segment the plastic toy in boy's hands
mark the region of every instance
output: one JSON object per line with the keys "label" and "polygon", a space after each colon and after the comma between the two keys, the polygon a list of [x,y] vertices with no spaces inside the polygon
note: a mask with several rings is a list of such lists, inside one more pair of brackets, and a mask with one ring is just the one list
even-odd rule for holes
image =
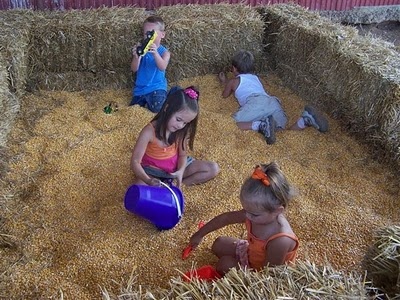
{"label": "plastic toy in boy's hands", "polygon": [[153,43],[157,36],[157,32],[154,30],[150,31],[149,30],[146,34],[146,38],[142,40],[141,44],[136,48],[136,52],[138,56],[140,56],[145,55],[148,51],[152,43]]}

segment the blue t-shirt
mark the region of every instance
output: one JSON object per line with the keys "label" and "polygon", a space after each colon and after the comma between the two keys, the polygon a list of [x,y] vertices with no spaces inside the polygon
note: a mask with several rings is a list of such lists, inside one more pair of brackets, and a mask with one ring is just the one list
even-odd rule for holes
{"label": "blue t-shirt", "polygon": [[[145,95],[153,91],[158,90],[163,90],[167,91],[167,82],[165,74],[165,70],[160,70],[157,66],[153,54],[148,51],[141,59],[140,63],[139,68],[136,75],[136,81],[135,86],[133,90],[133,95],[138,96]],[[161,57],[167,49],[163,45],[160,45],[157,50],[157,51]]]}

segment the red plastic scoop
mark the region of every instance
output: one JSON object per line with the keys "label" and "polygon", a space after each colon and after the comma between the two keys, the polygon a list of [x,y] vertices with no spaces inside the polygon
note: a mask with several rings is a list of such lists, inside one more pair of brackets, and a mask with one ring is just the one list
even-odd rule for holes
{"label": "red plastic scoop", "polygon": [[189,256],[193,249],[191,245],[188,245],[183,251],[182,256],[182,260],[188,259],[186,258]]}
{"label": "red plastic scoop", "polygon": [[[193,250],[193,247],[190,245],[188,245],[183,251],[182,256],[182,260],[183,260],[187,259],[190,254]],[[200,221],[198,225],[198,229],[199,229],[205,225],[205,222],[204,221]]]}

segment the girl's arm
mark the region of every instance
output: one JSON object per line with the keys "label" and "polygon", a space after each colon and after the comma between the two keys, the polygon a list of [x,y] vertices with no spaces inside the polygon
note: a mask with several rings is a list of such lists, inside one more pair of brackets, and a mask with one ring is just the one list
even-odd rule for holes
{"label": "girl's arm", "polygon": [[238,211],[226,212],[219,215],[215,217],[198,230],[190,239],[190,245],[194,248],[198,246],[201,242],[204,236],[214,231],[231,224],[244,223],[246,218],[245,212],[243,209]]}
{"label": "girl's arm", "polygon": [[131,168],[135,175],[137,179],[142,181],[149,185],[153,185],[152,178],[147,175],[141,165],[141,161],[144,155],[146,148],[148,144],[151,140],[153,136],[153,130],[151,126],[153,125],[149,124],[144,127],[140,133],[132,152],[131,161]]}
{"label": "girl's arm", "polygon": [[181,186],[183,178],[183,175],[185,171],[187,162],[187,154],[185,150],[183,148],[181,144],[182,143],[179,143],[178,156],[177,170],[173,173],[170,174],[176,177],[177,182],[177,186],[178,188]]}
{"label": "girl's arm", "polygon": [[170,53],[167,49],[161,56],[158,52],[157,49],[158,47],[154,44],[152,44],[149,49],[149,50],[153,55],[157,66],[159,70],[164,71],[162,70],[166,70],[167,67],[170,59]]}
{"label": "girl's arm", "polygon": [[296,242],[292,239],[284,236],[276,239],[269,242],[266,250],[267,254],[267,260],[269,261],[266,261],[265,265],[269,264],[271,266],[281,265],[285,263],[285,259],[288,252],[290,252],[293,248]]}
{"label": "girl's arm", "polygon": [[[268,264],[272,266],[276,265],[280,265],[284,264],[287,253],[293,250],[296,244],[294,240],[289,237],[284,236],[273,240],[268,243],[266,251],[268,261],[264,264]],[[294,235],[289,223],[282,213],[278,217],[278,222],[281,228],[281,232],[283,232]]]}

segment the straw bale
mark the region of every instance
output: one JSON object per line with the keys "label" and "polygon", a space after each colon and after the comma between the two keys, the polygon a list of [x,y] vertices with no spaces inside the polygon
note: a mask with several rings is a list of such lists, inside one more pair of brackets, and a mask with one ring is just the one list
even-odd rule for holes
{"label": "straw bale", "polygon": [[28,64],[28,53],[30,40],[29,31],[30,28],[34,22],[34,15],[32,11],[26,10],[13,10],[9,11],[0,11],[0,38],[2,49],[6,55],[5,58],[8,63],[7,67],[9,74],[10,85],[11,91],[15,93],[19,96],[23,95],[25,92],[26,81],[29,73]]}
{"label": "straw bale", "polygon": [[[3,47],[0,51],[0,111],[2,112],[0,120],[0,152],[4,152],[2,150],[6,145],[7,140],[7,136],[12,127],[15,117],[19,109],[19,102],[15,94],[11,93],[8,88],[10,80],[10,74],[8,71],[9,64],[6,58],[6,54]],[[5,156],[2,155],[2,158],[0,164],[0,175],[2,175],[5,169],[4,165],[5,163]]]}
{"label": "straw bale", "polygon": [[[32,85],[43,78],[43,73],[56,73],[54,77],[61,76],[67,77],[63,80],[71,78],[73,82],[63,81],[57,81],[57,88],[62,89],[68,86],[77,87],[75,78],[67,75],[76,72],[82,72],[82,78],[89,73],[97,74],[91,77],[95,82],[83,79],[81,83],[87,83],[89,88],[94,85],[109,81],[108,74],[121,72],[125,76],[118,75],[119,79],[123,79],[119,86],[124,87],[131,83],[130,67],[131,47],[140,39],[142,23],[146,16],[145,10],[141,8],[114,8],[75,10],[64,12],[44,12],[39,15],[37,24],[32,28],[31,63],[34,75],[39,76],[32,78]],[[84,89],[88,86],[84,85],[80,89]]]}
{"label": "straw bale", "polygon": [[263,69],[261,56],[263,47],[262,40],[264,23],[255,9],[245,5],[216,4],[212,5],[178,5],[161,7],[156,11],[164,20],[166,24],[166,35],[165,42],[171,53],[171,59],[167,74],[169,81],[175,82],[183,78],[208,74],[216,73],[230,65],[230,59],[237,50],[244,49],[252,51],[257,58],[259,71]]}
{"label": "straw bale", "polygon": [[[19,101],[15,95],[5,90],[0,87],[0,107],[2,114],[0,121],[0,148],[5,147],[7,142],[7,138],[8,134],[12,128],[15,119],[19,108]],[[0,174],[1,172],[3,170],[0,170]]]}
{"label": "straw bale", "polygon": [[374,284],[378,285],[385,289],[390,295],[394,296],[395,294],[400,295],[400,226],[396,225],[392,225],[384,228],[380,228],[375,232],[373,245],[369,248],[367,253],[363,262],[368,273],[368,277],[373,280]]}
{"label": "straw bale", "polygon": [[[4,179],[11,188],[6,201],[0,202],[4,223],[0,233],[11,235],[18,248],[13,249],[0,247],[0,260],[5,268],[0,270],[0,289],[15,299],[42,299],[52,297],[63,297],[83,300],[96,298],[101,290],[110,296],[119,295],[123,299],[120,282],[127,282],[135,269],[138,290],[131,290],[138,295],[147,291],[155,295],[160,291],[170,289],[170,280],[193,267],[216,263],[216,257],[209,251],[213,240],[220,235],[243,237],[244,227],[240,225],[230,226],[209,235],[187,260],[181,260],[182,251],[201,220],[207,221],[221,212],[241,208],[238,197],[240,186],[256,163],[277,160],[291,182],[299,188],[300,194],[291,204],[286,213],[291,225],[300,239],[299,261],[309,260],[317,265],[324,265],[328,260],[334,269],[344,273],[354,271],[362,275],[361,262],[377,228],[399,222],[399,189],[397,177],[386,167],[373,159],[365,147],[343,131],[335,120],[329,117],[330,132],[324,135],[310,128],[302,132],[285,131],[277,133],[277,143],[269,147],[259,133],[239,130],[230,115],[238,106],[233,97],[221,99],[221,87],[215,75],[184,79],[179,82],[182,86],[197,85],[201,93],[199,126],[192,155],[196,158],[217,161],[222,171],[214,180],[201,185],[181,188],[186,198],[183,219],[172,230],[159,232],[152,224],[126,211],[123,205],[124,194],[134,178],[129,166],[131,151],[140,130],[154,115],[144,108],[128,106],[131,94],[130,89],[122,90],[84,91],[71,93],[64,91],[42,91],[23,97],[20,117],[9,136],[8,151],[13,158],[9,165],[9,171]],[[271,75],[262,79],[268,91],[280,98],[291,123],[296,120],[304,105],[303,100],[286,87],[277,77]],[[105,115],[103,109],[112,100],[119,104],[119,111]],[[330,287],[322,282],[321,290],[325,291]],[[318,282],[308,288],[317,288]],[[260,284],[254,279],[253,285]]]}
{"label": "straw bale", "polygon": [[[77,80],[69,74],[82,71],[82,84],[81,89],[90,88],[101,84],[97,81],[109,82],[108,73],[122,73],[118,78],[122,79],[120,87],[125,87],[133,81],[129,67],[131,47],[141,39],[142,22],[149,14],[142,8],[103,8],[80,11],[69,11],[37,12],[29,15],[31,27],[19,23],[12,26],[16,28],[30,28],[29,59],[30,73],[28,84],[29,89],[50,86],[59,89],[65,89],[71,86],[77,88]],[[242,48],[250,50],[261,60],[263,23],[258,13],[249,6],[220,4],[216,5],[195,5],[162,7],[158,12],[167,22],[167,37],[165,41],[172,53],[171,64],[167,73],[168,79],[173,82],[185,77],[215,72],[226,66],[235,51]],[[26,50],[26,47],[18,47],[19,51]],[[262,62],[258,66],[259,70],[263,69]],[[56,79],[54,84],[47,79]],[[96,82],[91,84],[90,77]],[[89,73],[97,74],[92,77]],[[64,80],[57,80],[58,76]],[[73,82],[68,82],[69,77]]]}
{"label": "straw bale", "polygon": [[13,10],[11,11],[0,11],[0,111],[2,112],[0,116],[0,150],[2,157],[0,164],[0,175],[2,175],[5,169],[6,157],[3,153],[2,149],[5,145],[7,140],[7,136],[14,122],[16,115],[19,110],[19,97],[25,93],[26,87],[26,79],[28,75],[28,61],[29,29],[32,23],[33,17],[33,12],[26,10]]}
{"label": "straw bale", "polygon": [[393,44],[377,39],[359,36],[355,29],[339,25],[295,5],[272,5],[260,9],[264,19],[272,24],[266,30],[266,41],[270,40],[269,57],[279,76],[283,78],[286,83],[309,101],[321,107],[330,112],[332,116],[342,120],[345,127],[365,141],[374,144],[377,155],[400,167],[400,117],[398,113],[400,100],[400,58]]}

